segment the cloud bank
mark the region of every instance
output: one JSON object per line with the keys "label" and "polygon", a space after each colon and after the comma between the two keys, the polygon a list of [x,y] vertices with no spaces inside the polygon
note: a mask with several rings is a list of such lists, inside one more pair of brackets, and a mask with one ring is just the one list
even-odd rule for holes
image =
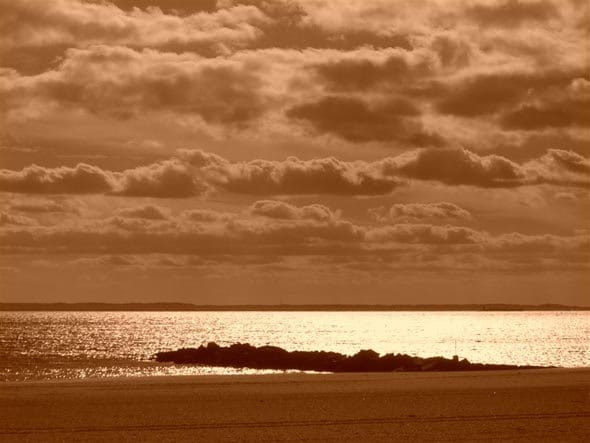
{"label": "cloud bank", "polygon": [[104,170],[95,166],[82,164],[72,167],[49,168],[33,165],[18,171],[0,170],[0,191],[34,194],[100,193],[124,196],[174,198],[190,197],[203,195],[213,188],[239,194],[273,195],[320,194],[345,195],[381,195],[390,193],[407,180],[432,181],[450,185],[462,185],[486,188],[506,188],[547,184],[587,188],[590,184],[590,160],[570,151],[552,149],[539,158],[520,164],[498,155],[481,156],[465,149],[431,149],[409,151],[401,155],[372,162],[361,161],[347,162],[332,158],[302,160],[292,157],[283,161],[255,160],[244,162],[231,162],[217,155],[198,150],[184,150],[176,157],[156,163],[119,172]]}

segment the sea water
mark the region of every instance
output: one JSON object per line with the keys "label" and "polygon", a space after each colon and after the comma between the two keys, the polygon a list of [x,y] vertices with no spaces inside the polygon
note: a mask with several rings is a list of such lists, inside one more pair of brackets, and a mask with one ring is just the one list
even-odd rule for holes
{"label": "sea water", "polygon": [[186,347],[196,347],[211,341],[224,345],[240,342],[258,346],[267,344],[279,346],[289,350],[324,350],[352,354],[362,349],[372,349],[380,353],[402,353],[424,357],[437,356],[451,357],[456,354],[473,362],[570,367],[590,367],[590,312],[577,311],[517,312],[0,312],[0,381],[14,380],[65,379],[92,377],[250,373],[273,372],[165,364],[154,362],[153,357],[156,352]]}

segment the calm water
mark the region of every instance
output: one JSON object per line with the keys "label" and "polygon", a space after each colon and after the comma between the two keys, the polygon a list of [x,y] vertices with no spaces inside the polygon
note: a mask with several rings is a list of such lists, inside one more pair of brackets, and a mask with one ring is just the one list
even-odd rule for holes
{"label": "calm water", "polygon": [[150,358],[158,351],[197,346],[212,340],[220,344],[248,342],[254,345],[274,344],[290,350],[330,350],[350,354],[369,347],[381,353],[404,353],[426,357],[439,355],[449,357],[456,353],[474,362],[563,366],[568,367],[590,366],[590,312],[0,312],[0,380],[13,380],[177,374],[205,374],[262,372],[255,371],[168,365],[155,363]]}

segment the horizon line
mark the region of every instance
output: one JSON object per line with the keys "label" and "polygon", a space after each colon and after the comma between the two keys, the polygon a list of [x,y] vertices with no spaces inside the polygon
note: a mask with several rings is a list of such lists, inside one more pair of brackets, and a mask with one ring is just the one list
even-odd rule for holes
{"label": "horizon line", "polygon": [[296,312],[327,311],[460,311],[585,311],[590,310],[590,306],[569,305],[554,303],[530,304],[496,303],[484,303],[410,304],[385,304],[381,303],[369,304],[336,304],[332,303],[308,304],[198,304],[183,302],[0,302],[0,311],[188,311],[203,312],[210,311],[292,311]]}

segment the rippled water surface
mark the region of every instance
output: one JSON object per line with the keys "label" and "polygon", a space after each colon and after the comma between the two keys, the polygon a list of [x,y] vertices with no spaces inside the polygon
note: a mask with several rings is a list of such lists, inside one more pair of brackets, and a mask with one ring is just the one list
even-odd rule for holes
{"label": "rippled water surface", "polygon": [[330,350],[350,354],[369,347],[381,353],[404,353],[426,357],[439,355],[449,357],[456,353],[474,362],[575,367],[590,366],[590,312],[0,312],[0,380],[12,380],[181,374],[261,373],[257,371],[168,365],[156,363],[151,359],[157,351],[197,346],[210,341],[224,344],[247,342],[256,345],[272,344],[291,350]]}

